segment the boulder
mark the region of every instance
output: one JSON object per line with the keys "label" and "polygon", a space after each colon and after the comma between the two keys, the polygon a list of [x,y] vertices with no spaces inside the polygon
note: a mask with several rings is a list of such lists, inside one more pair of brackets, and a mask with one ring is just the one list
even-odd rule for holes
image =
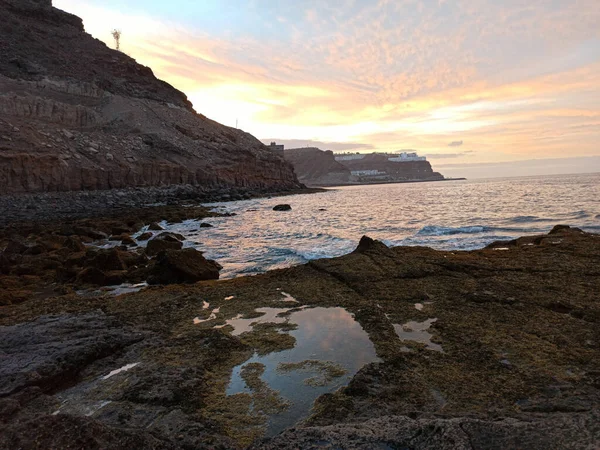
{"label": "boulder", "polygon": [[292,210],[291,206],[288,204],[279,204],[281,205],[277,205],[272,209],[275,211],[288,211]]}
{"label": "boulder", "polygon": [[163,240],[173,242],[185,241],[185,237],[182,235],[178,233],[167,232],[163,232],[156,236],[155,239]]}
{"label": "boulder", "polygon": [[122,257],[122,252],[117,249],[110,249],[106,250],[99,250],[87,261],[86,266],[96,268],[102,271],[117,271],[126,270],[127,266]]}
{"label": "boulder", "polygon": [[107,280],[107,276],[102,271],[95,267],[87,267],[78,273],[75,281],[79,284],[87,284],[99,286],[104,286],[108,284]]}
{"label": "boulder", "polygon": [[64,244],[64,247],[69,249],[75,252],[78,252],[85,251],[86,247],[85,246],[81,241],[80,239],[71,236],[67,238]]}
{"label": "boulder", "polygon": [[89,227],[77,226],[72,229],[75,233],[81,236],[86,236],[92,239],[97,240],[103,240],[108,238],[108,235],[105,233],[91,228]]}
{"label": "boulder", "polygon": [[148,242],[145,251],[148,256],[155,256],[163,251],[170,250],[180,250],[183,246],[182,242],[178,241],[172,241],[155,238]]}
{"label": "boulder", "polygon": [[122,246],[123,245],[130,246],[137,246],[137,242],[130,236],[129,235],[125,235],[121,241]]}
{"label": "boulder", "polygon": [[151,232],[145,232],[138,236],[137,240],[140,241],[146,241],[150,239],[153,235]]}
{"label": "boulder", "polygon": [[4,253],[8,255],[11,254],[23,254],[28,248],[26,245],[21,242],[18,241],[13,239],[9,241],[4,251]]}
{"label": "boulder", "polygon": [[208,223],[204,222],[199,225],[200,228],[211,228],[214,226]]}
{"label": "boulder", "polygon": [[26,255],[36,256],[46,252],[46,247],[39,243],[35,243],[31,245],[30,245],[24,253]]}
{"label": "boulder", "polygon": [[188,248],[180,250],[169,250],[159,253],[155,264],[151,270],[148,280],[148,284],[164,284],[193,283],[204,280],[215,280],[219,278],[219,271],[222,267],[214,261],[205,259],[202,253],[192,248]]}
{"label": "boulder", "polygon": [[163,227],[158,224],[159,223],[153,222],[155,223],[151,223],[148,227],[148,230],[155,231],[163,231],[164,229]]}

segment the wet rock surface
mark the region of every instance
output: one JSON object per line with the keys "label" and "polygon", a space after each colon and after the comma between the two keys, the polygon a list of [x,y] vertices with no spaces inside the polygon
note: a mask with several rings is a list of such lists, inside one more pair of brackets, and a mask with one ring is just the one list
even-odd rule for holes
{"label": "wet rock surface", "polygon": [[46,389],[53,389],[61,385],[68,385],[91,362],[118,352],[130,345],[143,339],[143,334],[129,329],[101,312],[92,312],[80,315],[43,316],[33,321],[12,326],[0,326],[0,353],[2,360],[0,371],[0,397],[12,394],[30,386],[36,386]]}
{"label": "wet rock surface", "polygon": [[[600,370],[600,307],[598,296],[600,281],[600,237],[570,228],[556,228],[552,234],[520,238],[508,243],[470,252],[447,252],[415,247],[388,248],[380,242],[364,237],[352,254],[246,278],[151,287],[118,297],[77,296],[66,281],[47,295],[35,294],[47,275],[56,272],[44,254],[62,251],[65,237],[77,228],[79,240],[91,231],[108,234],[120,224],[92,221],[56,224],[57,234],[31,229],[9,238],[31,249],[32,240],[44,245],[44,252],[34,256],[13,243],[14,253],[3,255],[9,274],[0,276],[0,281],[15,294],[27,287],[25,298],[0,307],[2,392],[0,396],[0,445],[9,448],[125,448],[137,439],[147,448],[462,448],[469,449],[532,448],[594,448],[599,446]],[[235,395],[226,395],[233,371],[257,355],[267,358],[297,345],[286,316],[305,309],[344,308],[367,334],[379,359],[362,367],[345,386],[319,396],[307,418],[281,434],[264,439],[270,418],[293,402],[271,386],[265,371],[243,372],[247,386]],[[64,256],[77,268],[89,259],[73,245]],[[426,324],[429,344],[412,337],[409,324]],[[135,266],[133,252],[116,249],[129,272]],[[131,218],[132,227],[162,219],[140,214]],[[28,285],[20,285],[14,270],[32,269]],[[259,319],[272,309],[280,313],[267,320]],[[307,361],[288,361],[306,368]],[[263,404],[263,414],[253,410]],[[243,322],[248,329],[234,328]]]}

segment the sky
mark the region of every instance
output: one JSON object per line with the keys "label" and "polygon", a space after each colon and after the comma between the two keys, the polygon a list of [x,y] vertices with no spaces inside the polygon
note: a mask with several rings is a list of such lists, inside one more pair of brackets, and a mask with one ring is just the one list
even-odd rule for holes
{"label": "sky", "polygon": [[228,126],[237,126],[267,143],[274,140],[289,147],[315,146],[336,151],[362,152],[412,150],[428,157],[435,169],[449,176],[508,176],[529,171],[537,174],[554,173],[600,172],[600,1],[594,0],[173,0],[54,0],[54,6],[82,17],[87,31],[113,48],[112,28],[122,30],[121,49],[141,63],[151,67],[156,75],[186,93],[197,111]]}

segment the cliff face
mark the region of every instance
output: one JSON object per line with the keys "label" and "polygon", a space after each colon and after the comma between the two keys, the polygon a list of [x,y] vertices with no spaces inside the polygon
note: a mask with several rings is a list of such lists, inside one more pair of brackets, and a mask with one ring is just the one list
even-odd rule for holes
{"label": "cliff face", "polygon": [[289,149],[284,151],[286,161],[291,162],[300,181],[309,185],[317,185],[322,186],[329,185],[344,184],[350,182],[350,170],[339,163],[335,161],[333,152],[329,151],[323,151],[317,148],[300,148],[296,149]]}
{"label": "cliff face", "polygon": [[[285,159],[292,163],[300,181],[308,185],[321,186],[381,182],[426,181],[444,180],[443,174],[434,172],[429,161],[414,161],[396,162],[387,160],[389,155],[378,153],[366,154],[362,159],[337,161],[332,151],[323,151],[317,148],[285,149]],[[378,175],[351,175],[354,171],[358,172],[369,171],[377,171]]]}
{"label": "cliff face", "polygon": [[151,69],[140,65],[127,55],[110,49],[84,31],[81,19],[52,7],[50,0],[1,0],[0,5],[0,102],[0,194],[79,190],[97,190],[130,187],[188,184],[205,188],[239,187],[253,189],[292,189],[300,186],[291,166],[280,156],[266,149],[261,142],[245,132],[218,124],[195,112],[184,94],[154,76]]}

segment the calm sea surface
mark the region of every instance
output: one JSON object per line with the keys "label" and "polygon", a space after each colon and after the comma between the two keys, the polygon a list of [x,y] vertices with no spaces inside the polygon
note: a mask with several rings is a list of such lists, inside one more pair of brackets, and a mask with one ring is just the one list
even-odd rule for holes
{"label": "calm sea surface", "polygon": [[[600,174],[587,174],[428,183],[378,185],[334,188],[325,193],[211,204],[217,211],[237,213],[234,217],[207,219],[215,227],[198,229],[198,222],[190,221],[167,227],[185,235],[188,240],[187,244],[205,252],[205,256],[223,264],[222,278],[253,274],[304,263],[312,259],[340,256],[353,250],[363,234],[381,240],[390,246],[409,245],[424,245],[439,249],[463,250],[481,248],[495,240],[511,239],[517,236],[547,232],[556,224],[567,224],[580,227],[587,231],[600,232]],[[271,207],[280,203],[289,203],[293,209],[288,212],[274,212]]]}

